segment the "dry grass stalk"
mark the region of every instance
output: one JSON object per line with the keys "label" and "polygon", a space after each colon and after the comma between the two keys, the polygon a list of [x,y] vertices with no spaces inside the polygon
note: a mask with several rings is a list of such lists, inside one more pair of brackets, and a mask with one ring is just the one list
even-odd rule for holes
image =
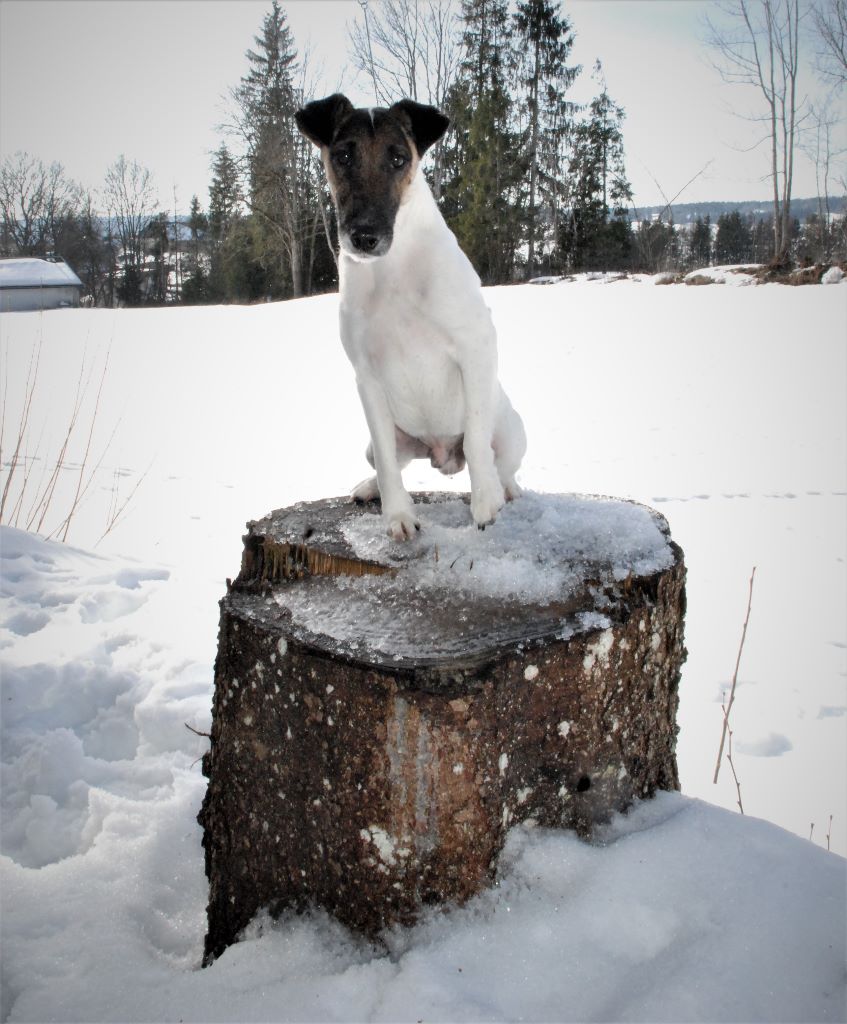
{"label": "dry grass stalk", "polygon": [[60,473],[65,464],[65,458],[77,423],[88,382],[83,386],[83,380],[85,373],[85,361],[83,358],[70,420],[59,452],[57,456],[51,473],[42,490],[37,490],[26,523],[26,529],[30,531],[34,526],[36,532],[40,532],[50,508]]}
{"label": "dry grass stalk", "polygon": [[[115,426],[96,463],[91,465],[95,430],[100,417],[101,401],[110,359],[111,347],[107,350],[92,411],[89,418],[87,436],[81,462],[72,466],[68,457],[83,412],[93,375],[93,364],[89,369],[87,357],[83,356],[69,420],[56,458],[42,463],[40,479],[36,481],[33,475],[43,440],[43,429],[32,457],[27,452],[33,401],[37,388],[42,349],[40,338],[30,356],[23,401],[13,451],[6,467],[7,473],[0,500],[0,523],[7,523],[42,534],[56,504],[62,470],[77,470],[76,486],[67,511],[47,536],[66,541],[73,520],[88,492],[113,442],[119,423]],[[137,482],[127,498],[118,507],[116,495],[107,517],[106,528],[100,540],[112,531],[125,514],[131,501],[148,472],[149,467]],[[6,400],[8,389],[8,378],[4,386],[3,405],[0,411],[0,466],[6,435]]]}
{"label": "dry grass stalk", "polygon": [[116,472],[115,486],[113,492],[113,497],[107,517],[106,528],[98,540],[97,545],[117,526],[124,516],[127,509],[139,488],[146,478],[152,467],[152,462],[137,481],[132,489],[122,503],[118,506],[118,481]]}
{"label": "dry grass stalk", "polygon": [[723,726],[719,750],[713,778],[713,784],[717,783],[725,745],[728,735],[730,740],[729,755],[729,761],[738,791],[738,803],[741,808],[740,786],[731,757],[731,742],[730,713],[734,704],[739,668],[751,612],[753,588],[756,568],[753,567],[749,583],[749,588],[747,609],[730,689],[728,703],[723,707]]}
{"label": "dry grass stalk", "polygon": [[86,493],[112,442],[117,426],[113,430],[109,440],[94,468],[86,480],[85,471],[88,462],[95,425],[98,417],[103,386],[108,368],[111,348],[106,354],[93,412],[90,423],[88,436],[73,501],[67,516],[56,532],[62,531],[61,541],[65,543],[72,519]]}
{"label": "dry grass stalk", "polygon": [[[36,387],[41,353],[42,341],[40,337],[38,344],[31,355],[25,388],[23,411],[19,422],[15,448],[10,461],[9,470],[0,500],[0,524],[5,521],[4,516],[12,482],[21,460],[21,450],[26,437],[33,397]],[[6,392],[4,388],[4,401],[2,413],[0,417],[0,466],[2,466],[2,436],[5,423],[6,399]]]}

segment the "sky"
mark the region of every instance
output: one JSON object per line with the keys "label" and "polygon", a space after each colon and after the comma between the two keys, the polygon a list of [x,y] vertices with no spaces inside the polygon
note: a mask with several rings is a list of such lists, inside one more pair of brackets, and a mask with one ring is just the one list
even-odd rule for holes
{"label": "sky", "polygon": [[[22,150],[46,162],[59,161],[70,176],[92,190],[101,186],[107,169],[121,153],[151,170],[162,208],[187,210],[193,193],[207,206],[211,155],[225,137],[220,127],[228,121],[229,93],[247,69],[246,55],[271,3],[265,0],[0,0],[0,156]],[[577,34],[570,61],[584,66],[571,97],[586,103],[598,89],[589,72],[600,57],[611,97],[625,109],[624,136],[627,169],[637,207],[661,204],[683,190],[678,202],[766,200],[769,194],[767,146],[756,146],[758,127],[742,115],[755,111],[756,97],[748,87],[723,84],[704,42],[704,16],[718,13],[715,0],[565,0],[563,7]],[[309,50],[317,96],[342,89],[357,103],[372,103],[368,80],[351,67],[347,42],[349,26],[362,15],[359,0],[289,0],[283,4],[300,53]],[[800,156],[793,189],[796,197],[817,195],[813,164]]]}

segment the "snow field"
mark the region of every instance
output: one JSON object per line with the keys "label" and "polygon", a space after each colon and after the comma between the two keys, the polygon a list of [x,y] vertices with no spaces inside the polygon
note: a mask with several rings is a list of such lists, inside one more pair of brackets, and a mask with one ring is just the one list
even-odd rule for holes
{"label": "snow field", "polygon": [[[602,843],[589,847],[567,834],[514,830],[501,864],[500,885],[466,906],[386,937],[386,949],[364,945],[324,916],[253,922],[245,941],[200,972],[206,889],[196,815],[205,789],[198,762],[206,741],[184,727],[208,730],[218,601],[238,567],[244,521],[295,501],[343,493],[365,473],[366,427],[337,337],[335,296],[261,307],[5,314],[0,318],[5,402],[4,464],[19,417],[31,352],[42,343],[27,452],[38,455],[29,480],[43,479],[64,437],[83,358],[93,368],[87,410],[108,349],[109,361],[91,448],[99,454],[116,434],[63,546],[5,527],[0,534],[2,710],[2,1020],[844,1020],[844,860],[821,849],[832,813],[832,848],[845,853],[846,650],[845,501],[847,494],[847,288],[650,287],[646,282],[586,282],[488,290],[500,337],[501,379],[527,426],[529,449],[519,482],[536,491],[610,494],[651,504],[666,516],[688,566],[687,662],[681,684],[679,755],[684,795],[664,795],[611,825]],[[718,787],[711,783],[721,724],[720,700],[734,666],[753,564],[757,581],[733,720],[746,818],[701,801],[734,807],[735,788],[725,765]],[[410,489],[467,489],[465,474],[451,481],[417,462],[405,474]],[[99,543],[117,485],[124,496],[146,472],[123,521]],[[76,485],[76,469],[62,471],[51,529]],[[87,421],[68,454],[81,462]]]}

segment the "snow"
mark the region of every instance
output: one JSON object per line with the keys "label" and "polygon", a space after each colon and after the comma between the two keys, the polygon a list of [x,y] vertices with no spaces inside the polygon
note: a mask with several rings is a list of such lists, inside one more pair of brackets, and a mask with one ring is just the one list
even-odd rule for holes
{"label": "snow", "polygon": [[684,279],[687,282],[699,281],[707,281],[716,284],[723,284],[737,287],[741,287],[758,284],[758,280],[754,274],[762,268],[758,265],[730,265],[714,266],[695,270],[686,275]]}
{"label": "snow", "polygon": [[81,287],[81,281],[65,262],[55,262],[38,258],[0,258],[0,288],[38,287],[71,285]]}
{"label": "snow", "polygon": [[[200,971],[207,896],[197,815],[205,786],[198,760],[206,748],[219,599],[238,568],[244,522],[285,504],[341,493],[364,474],[365,429],[351,374],[338,345],[335,296],[245,309],[73,310],[0,316],[6,396],[4,460],[20,418],[31,352],[42,344],[27,447],[30,487],[48,478],[69,421],[83,357],[91,382],[44,530],[59,526],[76,488],[101,367],[110,353],[91,449],[103,459],[63,546],[8,527],[0,532],[2,707],[2,1020],[843,1020],[845,1015],[845,751],[847,747],[847,588],[845,584],[847,309],[839,288],[645,288],[639,280],[617,281],[610,291],[588,280],[487,291],[500,334],[500,376],[527,425],[530,448],[520,477],[530,507],[557,492],[615,495],[656,507],[666,516],[688,566],[688,608],[678,750],[683,791],[640,805],[589,845],[568,834],[513,828],[493,891],[369,946],[320,913],[252,923],[243,942]],[[712,786],[724,696],[734,667],[752,565],[758,569],[734,712],[734,753],[747,815],[733,810],[737,793],[727,766]],[[420,462],[405,473],[412,489],[468,488],[466,475],[449,482]],[[459,544],[457,523],[431,523],[419,543]],[[488,551],[494,581],[509,570],[496,564],[496,529],[467,538]],[[141,479],[122,519],[103,537],[111,513]],[[603,658],[605,623],[598,617],[592,657]],[[368,828],[379,853],[383,822]]]}

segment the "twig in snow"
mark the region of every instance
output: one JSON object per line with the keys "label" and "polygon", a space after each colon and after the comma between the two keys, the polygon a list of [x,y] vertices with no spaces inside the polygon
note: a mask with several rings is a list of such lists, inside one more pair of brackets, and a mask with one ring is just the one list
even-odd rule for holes
{"label": "twig in snow", "polygon": [[113,500],[107,518],[107,524],[105,530],[96,543],[95,548],[118,524],[124,515],[125,511],[149,473],[153,464],[152,462],[138,479],[131,491],[120,506],[117,505],[118,498],[117,493],[118,486],[116,470],[116,479]]}
{"label": "twig in snow", "polygon": [[[727,735],[730,734],[730,714],[734,701],[739,667],[751,612],[753,587],[756,569],[754,565],[750,578],[747,611],[743,626],[742,634],[731,684],[728,703],[723,709],[723,716],[724,720],[719,750],[713,780],[713,784],[717,783]],[[739,806],[740,802],[740,786],[739,788]],[[738,781],[736,776],[736,784],[738,787]],[[733,776],[735,771],[733,766]]]}
{"label": "twig in snow", "polygon": [[727,758],[733,777],[736,786],[737,796],[737,804],[742,815],[744,814],[741,792],[740,782],[735,767],[732,755],[732,745],[733,733],[726,717],[728,710],[724,708],[725,722],[728,740],[727,745]]}

